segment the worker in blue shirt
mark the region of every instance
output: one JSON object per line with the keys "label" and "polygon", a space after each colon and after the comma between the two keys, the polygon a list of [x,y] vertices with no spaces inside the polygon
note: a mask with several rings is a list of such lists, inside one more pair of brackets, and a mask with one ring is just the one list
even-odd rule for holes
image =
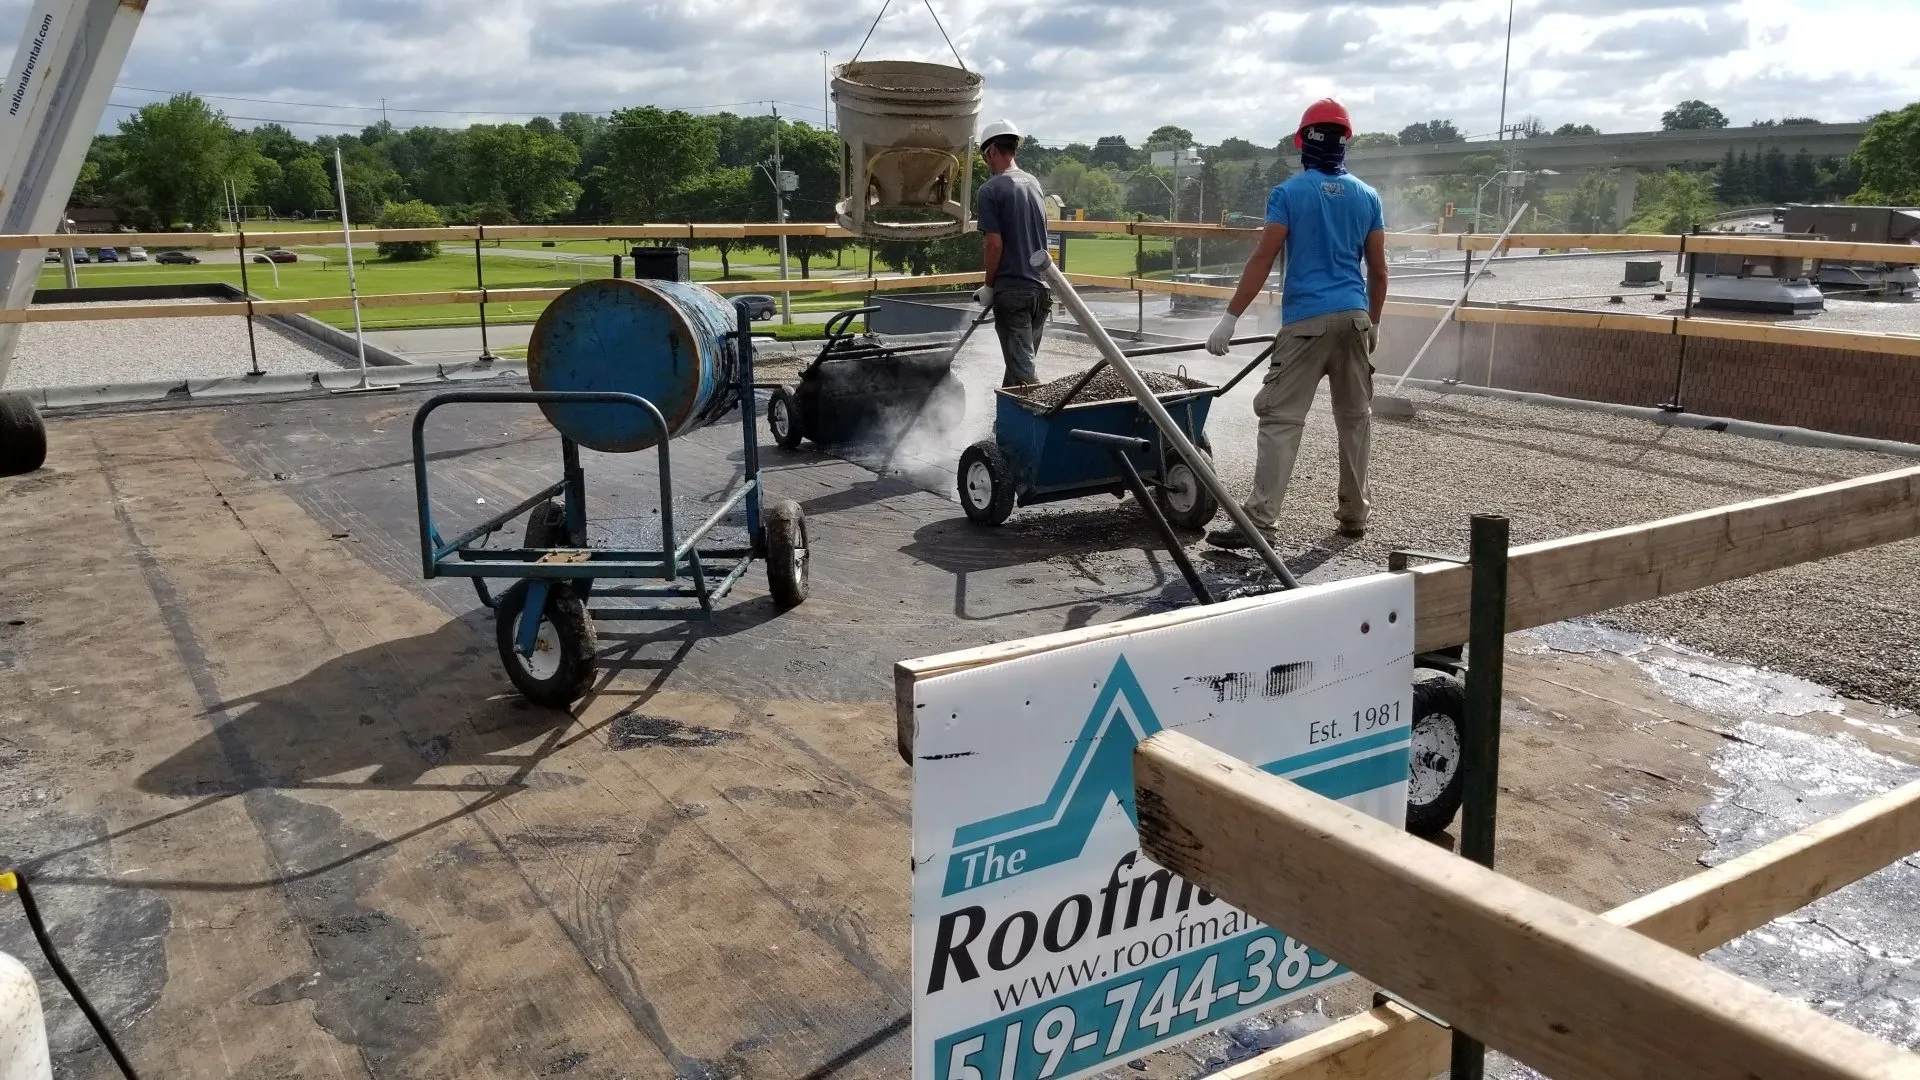
{"label": "worker in blue shirt", "polygon": [[[1347,172],[1343,160],[1353,128],[1345,108],[1329,97],[1307,108],[1294,137],[1305,170],[1274,188],[1268,199],[1265,229],[1221,320],[1209,337],[1207,349],[1215,355],[1227,355],[1237,320],[1266,283],[1276,256],[1284,249],[1286,257],[1281,299],[1282,319],[1270,368],[1253,404],[1259,424],[1253,491],[1243,506],[1251,522],[1272,540],[1309,411],[1322,378],[1329,380],[1339,453],[1337,525],[1341,536],[1363,537],[1371,510],[1367,483],[1373,367],[1370,360],[1388,287],[1383,208],[1376,190]],[[1229,549],[1253,546],[1236,525],[1208,533],[1208,543]]]}

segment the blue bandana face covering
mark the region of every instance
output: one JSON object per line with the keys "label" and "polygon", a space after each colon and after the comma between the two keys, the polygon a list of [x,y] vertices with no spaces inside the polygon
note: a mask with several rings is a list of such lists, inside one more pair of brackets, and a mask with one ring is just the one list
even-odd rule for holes
{"label": "blue bandana face covering", "polygon": [[1304,168],[1334,175],[1345,172],[1344,161],[1346,150],[1345,139],[1339,129],[1332,126],[1316,125],[1301,132],[1301,160]]}

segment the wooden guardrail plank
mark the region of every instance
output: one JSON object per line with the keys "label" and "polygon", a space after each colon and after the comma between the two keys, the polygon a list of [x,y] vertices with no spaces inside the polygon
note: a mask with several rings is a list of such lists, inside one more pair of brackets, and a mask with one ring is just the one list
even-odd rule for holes
{"label": "wooden guardrail plank", "polygon": [[1614,329],[1638,332],[1673,334],[1676,317],[1645,315],[1598,311],[1463,306],[1456,314],[1456,320],[1465,323],[1481,323],[1595,329]]}
{"label": "wooden guardrail plank", "polygon": [[[1510,555],[1508,630],[1520,630],[1692,590],[1762,572],[1920,535],[1920,468],[1909,468],[1622,528],[1516,547]],[[1456,564],[1416,567],[1416,647],[1424,651],[1466,642],[1470,569]]]}
{"label": "wooden guardrail plank", "polygon": [[1920,263],[1920,244],[1862,243],[1819,240],[1793,240],[1756,235],[1700,234],[1686,237],[1686,250],[1691,252],[1762,255],[1789,255],[1835,260],[1906,264]]}
{"label": "wooden guardrail plank", "polygon": [[[1510,553],[1508,630],[1518,630],[1683,592],[1771,570],[1920,536],[1920,466],[1640,524],[1521,546]],[[912,684],[917,680],[989,663],[1217,616],[1262,601],[1257,596],[900,662],[896,667],[896,692],[907,705],[900,713],[898,736],[902,757],[912,760]],[[1416,567],[1416,648],[1426,651],[1465,643],[1471,570],[1463,565],[1438,564]]]}
{"label": "wooden guardrail plank", "polygon": [[[1584,247],[1595,250],[1678,252],[1681,246],[1681,236],[1671,234],[1606,234],[1516,233],[1509,236],[1504,247],[1509,248],[1547,248]],[[1462,234],[1461,247],[1475,251],[1491,250],[1498,240],[1497,234]],[[1694,238],[1688,237],[1690,250]]]}
{"label": "wooden guardrail plank", "polygon": [[1720,1080],[1731,1066],[1755,1080],[1889,1080],[1920,1077],[1919,1057],[1350,809],[1217,751],[1178,731],[1164,731],[1142,743],[1134,753],[1141,850],[1161,866],[1315,945],[1369,979],[1399,990],[1488,1043],[1561,1080],[1605,1080],[1622,1075],[1659,1076],[1673,1080]]}
{"label": "wooden guardrail plank", "polygon": [[[1920,781],[1891,791],[1727,862],[1612,909],[1601,917],[1692,955],[1701,955],[1920,850]],[[1448,1034],[1408,1010],[1390,1005],[1358,1014],[1213,1075],[1207,1080],[1427,1080],[1448,1069]]]}

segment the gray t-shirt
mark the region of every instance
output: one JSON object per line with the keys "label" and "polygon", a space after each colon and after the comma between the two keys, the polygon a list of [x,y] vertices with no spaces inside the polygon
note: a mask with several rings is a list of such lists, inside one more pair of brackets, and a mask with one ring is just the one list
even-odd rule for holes
{"label": "gray t-shirt", "polygon": [[1030,265],[1033,253],[1047,249],[1047,228],[1042,185],[1031,174],[1014,167],[990,179],[979,188],[977,219],[980,233],[999,233],[1003,242],[1003,250],[995,287],[1045,288],[1044,277]]}

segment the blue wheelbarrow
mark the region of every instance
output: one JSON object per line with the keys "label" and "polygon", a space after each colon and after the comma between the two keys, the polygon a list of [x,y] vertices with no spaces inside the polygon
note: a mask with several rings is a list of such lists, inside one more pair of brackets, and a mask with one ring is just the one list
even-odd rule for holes
{"label": "blue wheelbarrow", "polygon": [[[1145,483],[1168,523],[1190,530],[1202,529],[1218,510],[1218,501],[1132,396],[1093,400],[1085,390],[1105,366],[1104,360],[1087,371],[1056,403],[1041,403],[1023,395],[1019,388],[996,390],[995,435],[969,446],[960,457],[957,480],[960,501],[967,518],[982,525],[1001,525],[1015,508],[1100,494],[1119,495],[1133,486],[1126,465]],[[1203,455],[1212,452],[1204,427],[1213,400],[1227,393],[1267,357],[1266,353],[1221,387],[1180,375],[1166,376],[1186,385],[1154,394],[1187,438]],[[1204,348],[1203,342],[1130,350],[1128,359]],[[1265,338],[1243,338],[1235,344],[1258,342]]]}

